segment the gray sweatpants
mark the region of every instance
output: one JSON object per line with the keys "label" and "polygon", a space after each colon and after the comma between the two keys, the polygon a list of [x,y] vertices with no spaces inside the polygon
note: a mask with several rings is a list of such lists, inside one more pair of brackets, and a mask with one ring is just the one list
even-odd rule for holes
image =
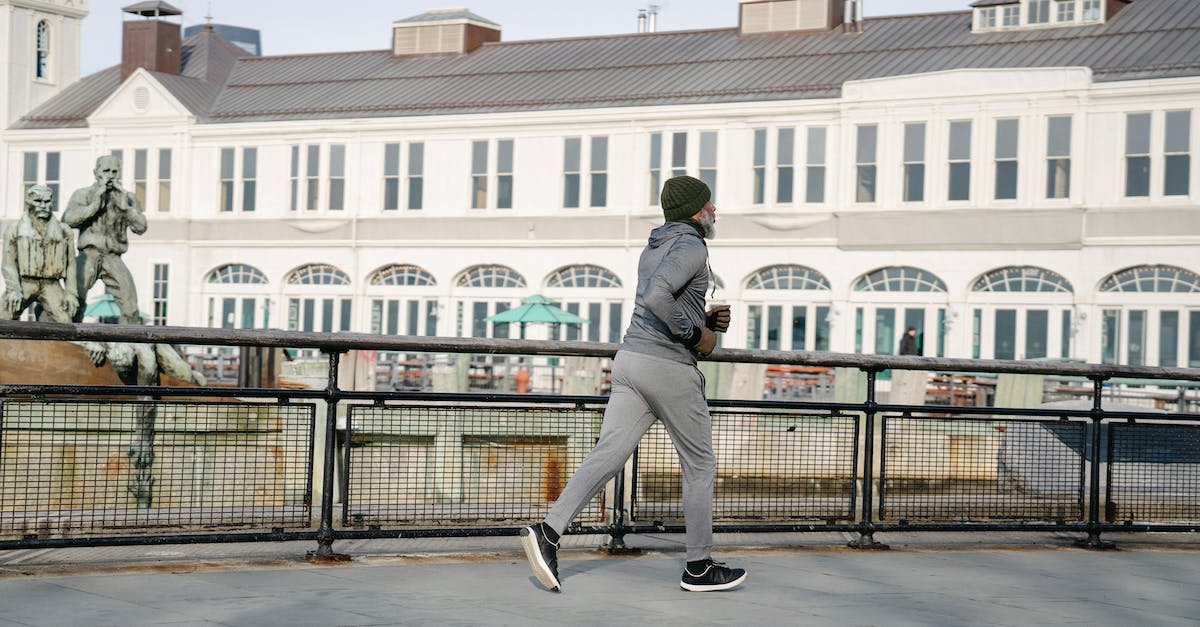
{"label": "gray sweatpants", "polygon": [[704,393],[704,377],[694,365],[629,351],[620,351],[612,364],[612,389],[597,444],[572,477],[550,510],[544,522],[560,534],[598,490],[622,468],[643,435],[660,418],[669,432],[682,466],[683,500],[686,533],[687,561],[695,561],[710,558],[712,546],[712,506],[715,459],[712,447],[711,422]]}

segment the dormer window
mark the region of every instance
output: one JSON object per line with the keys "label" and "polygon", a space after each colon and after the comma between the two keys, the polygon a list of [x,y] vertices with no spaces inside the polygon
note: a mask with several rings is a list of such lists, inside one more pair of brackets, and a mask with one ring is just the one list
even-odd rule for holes
{"label": "dormer window", "polygon": [[36,28],[36,77],[39,79],[49,79],[49,71],[50,37],[48,23],[44,20],[38,22]]}
{"label": "dormer window", "polygon": [[1110,7],[1107,16],[1105,0],[978,0],[972,5],[975,10],[974,31],[981,32],[1022,28],[1036,28],[1070,26],[1100,23],[1112,18],[1129,0],[1123,0]]}

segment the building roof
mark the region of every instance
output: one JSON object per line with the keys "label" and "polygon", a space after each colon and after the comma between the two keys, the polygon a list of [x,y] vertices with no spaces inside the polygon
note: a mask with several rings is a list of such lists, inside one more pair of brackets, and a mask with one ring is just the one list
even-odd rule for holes
{"label": "building roof", "polygon": [[463,20],[472,21],[500,28],[499,24],[478,15],[464,8],[455,8],[451,9],[434,9],[421,14],[397,20],[395,24],[418,24],[445,21],[459,21]]}
{"label": "building roof", "polygon": [[[845,82],[967,68],[1090,67],[1097,82],[1200,75],[1200,3],[1193,0],[1138,0],[1105,24],[1030,30],[972,33],[970,11],[868,19],[861,34],[844,34],[840,31],[739,36],[736,29],[657,33],[486,44],[469,54],[394,57],[389,50],[236,59],[203,121],[218,123],[258,121],[408,116],[633,106],[837,98]],[[113,81],[92,75],[46,103],[18,122],[16,127],[44,126],[54,120],[70,127],[69,114],[86,117],[87,103],[100,103],[93,92],[116,89]],[[193,58],[188,57],[183,74],[191,77]]]}

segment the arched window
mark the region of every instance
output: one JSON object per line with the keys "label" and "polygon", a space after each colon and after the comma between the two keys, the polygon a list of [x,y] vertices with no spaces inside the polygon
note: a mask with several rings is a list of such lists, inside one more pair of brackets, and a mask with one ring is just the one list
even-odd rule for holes
{"label": "arched window", "polygon": [[1128,268],[1109,275],[1100,285],[1100,292],[1178,293],[1200,293],[1200,274],[1178,267],[1165,265],[1147,265]]}
{"label": "arched window", "polygon": [[947,291],[944,281],[932,274],[918,268],[903,266],[892,266],[878,269],[862,276],[854,283],[854,291],[861,292],[939,292],[943,293]]}
{"label": "arched window", "polygon": [[290,285],[350,285],[351,281],[343,271],[329,264],[310,264],[298,268],[290,272],[287,276],[286,283]]}
{"label": "arched window", "polygon": [[402,265],[398,264],[384,267],[377,270],[368,277],[368,284],[375,286],[403,286],[407,287],[418,286],[436,286],[436,281],[430,272],[420,267],[413,265]]}
{"label": "arched window", "polygon": [[830,284],[827,278],[818,271],[804,266],[791,264],[783,264],[763,268],[750,277],[747,284],[747,289],[779,290],[831,290]]}
{"label": "arched window", "polygon": [[259,285],[268,283],[265,274],[255,267],[245,264],[235,263],[221,266],[210,272],[207,279],[207,283],[216,284],[255,284]]}
{"label": "arched window", "polygon": [[457,287],[514,288],[526,288],[526,282],[524,277],[512,269],[501,265],[478,265],[468,269],[461,274],[456,283]]}
{"label": "arched window", "polygon": [[48,65],[50,50],[50,36],[48,23],[44,20],[37,22],[36,29],[36,77],[40,79],[47,79],[49,76],[49,70]]}
{"label": "arched window", "polygon": [[994,270],[982,276],[975,281],[971,288],[973,292],[1039,292],[1072,293],[1073,289],[1070,283],[1061,275],[1045,269],[1033,266],[1011,266]]}
{"label": "arched window", "polygon": [[547,288],[622,288],[622,283],[619,277],[610,271],[602,267],[594,265],[575,265],[561,268],[553,273],[547,280]]}

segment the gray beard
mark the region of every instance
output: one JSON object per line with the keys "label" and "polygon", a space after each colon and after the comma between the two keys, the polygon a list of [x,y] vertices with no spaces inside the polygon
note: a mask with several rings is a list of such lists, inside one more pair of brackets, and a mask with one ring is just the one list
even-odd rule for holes
{"label": "gray beard", "polygon": [[706,239],[715,239],[716,235],[715,220],[706,212],[702,212],[700,218],[699,222],[703,229]]}

